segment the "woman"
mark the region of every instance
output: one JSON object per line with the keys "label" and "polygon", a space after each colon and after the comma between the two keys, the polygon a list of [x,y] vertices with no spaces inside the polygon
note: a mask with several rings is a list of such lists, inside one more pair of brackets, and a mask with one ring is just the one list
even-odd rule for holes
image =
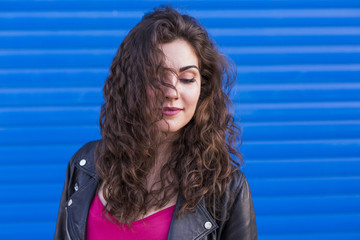
{"label": "woman", "polygon": [[238,169],[242,161],[241,156],[234,146],[238,133],[231,114],[227,110],[227,105],[230,101],[223,89],[229,86],[233,79],[229,65],[223,56],[217,51],[204,28],[194,18],[180,14],[170,7],[156,9],[143,17],[142,21],[131,30],[120,46],[111,66],[111,71],[104,85],[104,93],[105,103],[102,108],[100,122],[102,139],[85,145],[75,154],[69,163],[63,193],[61,199],[55,235],[55,239],[243,239],[257,239],[254,209],[248,184],[244,176]]}

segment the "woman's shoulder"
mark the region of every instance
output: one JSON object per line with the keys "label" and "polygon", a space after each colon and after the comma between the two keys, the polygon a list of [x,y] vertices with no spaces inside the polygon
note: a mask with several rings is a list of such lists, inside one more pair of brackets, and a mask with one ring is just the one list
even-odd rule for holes
{"label": "woman's shoulder", "polygon": [[221,239],[256,239],[257,235],[255,213],[250,190],[247,180],[244,173],[241,170],[237,169],[233,173],[233,178],[230,184],[229,191],[225,196],[228,201],[223,204],[224,207],[223,214],[229,214],[225,224],[224,222],[220,222],[220,227],[227,225],[222,229],[224,229],[221,234]]}
{"label": "woman's shoulder", "polygon": [[100,140],[96,140],[88,142],[78,149],[77,154],[85,154],[94,153],[96,149],[97,144],[101,141]]}
{"label": "woman's shoulder", "polygon": [[242,192],[250,192],[248,182],[246,178],[244,173],[239,169],[237,168],[238,169],[234,169],[233,176],[233,178],[230,184],[230,191],[236,194],[237,195]]}
{"label": "woman's shoulder", "polygon": [[86,169],[91,170],[95,169],[96,151],[97,144],[101,141],[100,140],[96,140],[94,141],[88,142],[78,149],[71,159],[69,163],[69,165],[77,167],[81,167]]}

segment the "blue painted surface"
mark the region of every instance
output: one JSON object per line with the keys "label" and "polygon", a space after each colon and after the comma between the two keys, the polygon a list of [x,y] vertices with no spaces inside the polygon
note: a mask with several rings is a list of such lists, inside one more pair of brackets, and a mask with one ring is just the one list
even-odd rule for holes
{"label": "blue painted surface", "polygon": [[[198,18],[209,31],[221,51],[232,58],[238,67],[236,84],[231,95],[235,117],[242,128],[244,142],[240,149],[246,161],[244,171],[250,183],[257,215],[259,240],[334,239],[360,239],[360,2],[355,0],[301,1],[282,1],[258,0],[246,1],[184,0],[172,2],[175,7],[180,7]],[[99,138],[98,117],[102,101],[102,86],[117,48],[127,33],[140,19],[144,12],[165,2],[161,1],[31,1],[0,1],[0,193],[0,239],[51,239],[54,232],[57,211],[67,162],[78,148],[87,141]]]}

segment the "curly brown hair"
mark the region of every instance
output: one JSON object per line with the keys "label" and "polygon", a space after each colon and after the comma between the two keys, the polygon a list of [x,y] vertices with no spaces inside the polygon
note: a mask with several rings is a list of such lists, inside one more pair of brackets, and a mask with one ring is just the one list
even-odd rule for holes
{"label": "curly brown hair", "polygon": [[[183,196],[183,201],[178,214],[183,214],[194,209],[200,201],[205,200],[212,215],[216,217],[221,205],[221,199],[236,170],[241,166],[242,158],[235,145],[242,140],[238,128],[227,108],[231,103],[228,96],[229,90],[235,79],[234,68],[230,61],[218,51],[207,32],[195,18],[181,14],[170,6],[157,8],[147,14],[143,18],[129,33],[122,42],[112,63],[110,73],[105,82],[103,93],[105,101],[100,114],[100,123],[102,139],[97,146],[97,169],[103,185],[106,210],[121,224],[128,224],[142,216],[151,208],[162,208],[179,193]],[[164,55],[158,45],[172,42],[177,39],[185,40],[191,45],[198,58],[201,78],[201,91],[195,114],[188,124],[178,131],[177,137],[172,143],[172,149],[169,159],[161,169],[160,180],[161,188],[148,190],[146,186],[147,177],[155,165],[155,157],[161,142],[161,132],[156,124],[163,116],[157,112],[151,110],[164,103],[164,94],[160,87],[165,86],[170,87],[163,78],[164,72]],[[152,89],[156,96],[155,101],[149,101],[148,89]]]}

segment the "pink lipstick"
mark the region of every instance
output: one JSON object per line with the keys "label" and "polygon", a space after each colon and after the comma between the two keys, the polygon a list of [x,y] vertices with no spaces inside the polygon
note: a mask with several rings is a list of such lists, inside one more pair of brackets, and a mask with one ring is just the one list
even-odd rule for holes
{"label": "pink lipstick", "polygon": [[174,107],[164,107],[163,110],[163,114],[166,116],[171,116],[175,115],[181,111],[182,109]]}

